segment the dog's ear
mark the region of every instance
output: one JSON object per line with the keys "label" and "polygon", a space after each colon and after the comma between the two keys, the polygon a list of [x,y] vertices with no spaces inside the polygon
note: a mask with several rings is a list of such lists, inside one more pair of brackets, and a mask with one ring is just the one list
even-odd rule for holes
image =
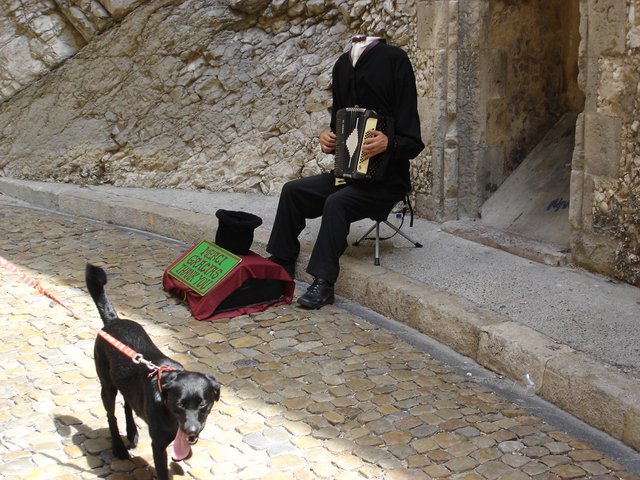
{"label": "dog's ear", "polygon": [[219,401],[220,397],[221,384],[218,382],[216,378],[209,374],[205,374],[205,376],[210,383],[212,387],[214,392],[213,397],[214,401]]}
{"label": "dog's ear", "polygon": [[172,389],[175,383],[180,372],[175,370],[170,370],[162,373],[161,377],[160,382],[161,389],[163,393],[168,391]]}

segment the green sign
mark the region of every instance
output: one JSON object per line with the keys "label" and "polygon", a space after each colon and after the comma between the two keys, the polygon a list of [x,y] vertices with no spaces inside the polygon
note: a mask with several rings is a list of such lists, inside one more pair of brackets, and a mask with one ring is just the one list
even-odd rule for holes
{"label": "green sign", "polygon": [[205,295],[223,279],[230,272],[241,262],[241,258],[220,247],[205,240],[192,249],[188,254],[173,265],[167,273],[178,280],[200,295]]}

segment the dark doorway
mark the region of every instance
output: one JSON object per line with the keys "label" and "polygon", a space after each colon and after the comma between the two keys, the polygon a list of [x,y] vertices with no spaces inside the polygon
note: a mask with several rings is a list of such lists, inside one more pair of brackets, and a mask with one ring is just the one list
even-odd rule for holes
{"label": "dark doorway", "polygon": [[487,25],[487,59],[486,156],[480,163],[479,180],[484,202],[481,211],[482,222],[490,226],[539,240],[568,246],[569,238],[568,221],[571,165],[575,133],[575,119],[584,106],[584,96],[579,86],[578,71],[579,27],[580,21],[579,0],[502,0],[489,2]]}

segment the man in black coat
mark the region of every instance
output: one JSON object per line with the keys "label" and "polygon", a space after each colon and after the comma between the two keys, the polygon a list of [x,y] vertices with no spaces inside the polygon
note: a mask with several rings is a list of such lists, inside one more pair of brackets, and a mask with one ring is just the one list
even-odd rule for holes
{"label": "man in black coat", "polygon": [[377,218],[388,214],[395,204],[403,199],[410,190],[409,160],[416,157],[424,147],[421,138],[414,71],[408,57],[402,49],[388,45],[382,38],[359,36],[352,38],[351,48],[339,57],[333,68],[333,100],[330,130],[323,131],[319,138],[322,151],[327,154],[334,153],[336,148],[336,113],[339,109],[357,106],[373,110],[387,119],[387,132],[376,131],[363,143],[363,150],[370,159],[381,154],[390,156],[383,179],[376,181],[351,181],[339,186],[333,173],[326,173],[291,181],[283,186],[273,228],[267,248],[272,260],[282,265],[293,276],[300,247],[298,236],[304,228],[306,219],[322,216],[321,226],[306,271],[316,279],[297,302],[305,308],[316,309],[334,301],[334,285],[339,273],[339,259],[347,247],[347,238],[351,223],[366,218]]}

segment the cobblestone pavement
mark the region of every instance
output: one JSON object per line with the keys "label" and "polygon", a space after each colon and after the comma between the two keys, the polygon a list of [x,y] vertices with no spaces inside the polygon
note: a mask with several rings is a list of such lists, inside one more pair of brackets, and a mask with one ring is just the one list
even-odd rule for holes
{"label": "cobblestone pavement", "polygon": [[[293,306],[277,307],[258,314],[211,322],[194,321],[186,307],[163,292],[160,282],[162,272],[186,247],[165,240],[88,221],[0,203],[0,252],[83,318],[83,322],[0,267],[0,478],[71,479],[83,478],[152,479],[153,468],[150,444],[144,424],[131,462],[114,459],[92,359],[92,344],[99,318],[84,285],[84,265],[88,261],[105,267],[110,276],[107,292],[121,314],[143,324],[160,348],[190,369],[213,373],[223,384],[221,401],[216,403],[192,458],[172,467],[174,478],[279,479],[398,479],[449,478],[479,479],[574,478],[636,478],[586,444],[563,432],[374,325],[333,305],[311,313]],[[118,411],[121,426],[125,416]]]}

